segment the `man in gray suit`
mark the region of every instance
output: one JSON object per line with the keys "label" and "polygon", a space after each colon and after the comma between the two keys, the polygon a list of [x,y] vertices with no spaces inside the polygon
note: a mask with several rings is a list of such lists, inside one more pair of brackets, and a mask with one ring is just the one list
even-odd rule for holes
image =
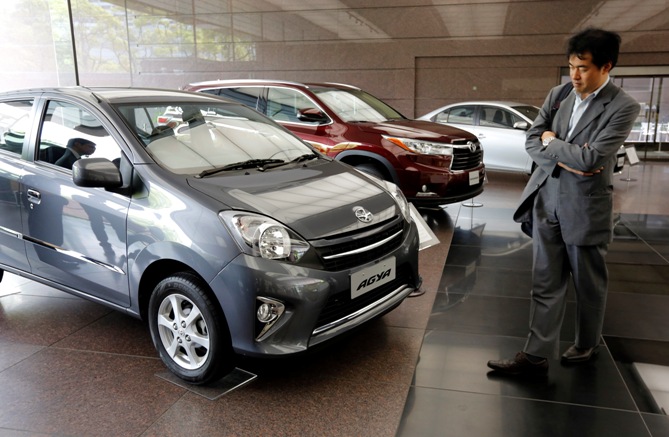
{"label": "man in gray suit", "polygon": [[560,104],[558,96],[564,85],[553,88],[547,96],[539,115],[527,133],[526,149],[537,165],[523,193],[520,205],[514,216],[515,221],[531,225],[533,244],[533,286],[531,295],[530,330],[525,346],[512,360],[489,360],[488,366],[499,373],[513,375],[546,374],[549,360],[558,356],[559,336],[566,306],[568,279],[572,276],[576,295],[576,341],[562,356],[562,361],[570,363],[587,361],[596,353],[602,330],[607,293],[608,275],[605,260],[608,244],[612,241],[613,219],[612,173],[616,152],[628,136],[640,111],[640,105],[610,80],[609,73],[616,64],[621,40],[618,34],[590,27],[570,38],[567,53],[573,91]]}

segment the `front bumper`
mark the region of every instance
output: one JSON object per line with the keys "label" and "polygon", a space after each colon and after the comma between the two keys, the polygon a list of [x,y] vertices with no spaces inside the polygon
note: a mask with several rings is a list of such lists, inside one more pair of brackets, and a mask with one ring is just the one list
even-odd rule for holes
{"label": "front bumper", "polygon": [[[305,351],[310,347],[327,341],[391,310],[420,285],[418,270],[418,234],[416,225],[412,223],[400,247],[374,261],[342,271],[325,271],[288,264],[245,255],[240,255],[220,272],[210,284],[220,303],[229,328],[234,350],[241,355],[254,356],[280,356]],[[351,298],[351,274],[374,265],[381,260],[385,260],[395,257],[396,279],[355,298]],[[259,341],[255,338],[259,335],[256,316],[258,296],[279,301],[285,305],[284,313]]]}
{"label": "front bumper", "polygon": [[421,169],[417,171],[405,171],[403,175],[404,180],[403,191],[407,197],[407,200],[417,206],[448,204],[470,199],[477,196],[483,192],[485,177],[485,167],[481,165],[474,169],[463,171],[455,171],[448,173],[435,172],[428,169]]}

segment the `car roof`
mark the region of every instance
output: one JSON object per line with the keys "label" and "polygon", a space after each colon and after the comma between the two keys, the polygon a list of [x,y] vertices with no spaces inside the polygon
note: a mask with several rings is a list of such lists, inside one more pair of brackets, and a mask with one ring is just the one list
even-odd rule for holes
{"label": "car roof", "polygon": [[220,98],[214,97],[206,94],[175,90],[153,88],[131,87],[89,87],[78,86],[74,87],[49,87],[0,92],[0,97],[18,95],[62,94],[63,95],[74,96],[85,100],[96,101],[104,100],[110,103],[125,103],[140,102],[148,100],[165,101],[183,100],[194,101],[216,101],[221,102]]}
{"label": "car roof", "polygon": [[486,101],[480,100],[482,101],[467,101],[454,103],[442,106],[443,108],[447,107],[465,105],[484,105],[505,106],[511,106],[509,107],[518,106],[535,106],[530,104],[511,101]]}
{"label": "car roof", "polygon": [[223,79],[221,80],[215,80],[196,82],[188,84],[188,87],[202,88],[223,86],[224,85],[240,85],[263,86],[289,86],[299,88],[322,87],[342,89],[349,89],[360,90],[360,88],[349,84],[324,82],[306,82],[302,83],[293,81],[265,79]]}

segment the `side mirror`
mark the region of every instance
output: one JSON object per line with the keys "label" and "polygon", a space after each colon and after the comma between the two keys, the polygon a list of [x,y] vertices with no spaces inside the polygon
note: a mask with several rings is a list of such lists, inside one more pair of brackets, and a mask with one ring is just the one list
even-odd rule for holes
{"label": "side mirror", "polygon": [[72,177],[75,185],[83,187],[98,187],[108,189],[122,187],[122,179],[120,171],[114,163],[105,158],[87,158],[75,161],[72,168]]}
{"label": "side mirror", "polygon": [[528,122],[524,121],[514,122],[513,127],[515,129],[524,130],[528,130],[530,126]]}
{"label": "side mirror", "polygon": [[307,108],[305,109],[299,110],[297,116],[300,121],[309,122],[321,123],[325,123],[329,121],[329,117],[317,108]]}

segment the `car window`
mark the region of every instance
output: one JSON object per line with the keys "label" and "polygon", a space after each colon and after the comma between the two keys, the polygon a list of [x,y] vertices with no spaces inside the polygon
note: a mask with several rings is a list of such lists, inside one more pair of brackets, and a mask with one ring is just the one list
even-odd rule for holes
{"label": "car window", "polygon": [[19,100],[17,101],[0,102],[0,150],[19,155],[21,155],[26,132],[31,123],[31,111],[34,100]]}
{"label": "car window", "polygon": [[474,125],[475,106],[471,105],[472,106],[460,106],[448,109],[440,114],[436,117],[435,121],[444,123],[448,123],[470,125]]}
{"label": "car window", "polygon": [[[537,107],[529,105],[524,105],[522,106],[513,106],[512,108],[525,116],[532,121],[534,121],[537,117],[539,113],[540,109]],[[518,121],[523,121],[519,119]]]}
{"label": "car window", "polygon": [[343,120],[347,122],[381,122],[392,120],[404,119],[405,117],[389,105],[368,93],[358,89],[340,89],[323,87],[325,88],[312,88],[312,91],[333,111]]}
{"label": "car window", "polygon": [[[256,86],[254,87],[243,87],[221,88],[220,91],[220,96],[239,102],[250,108],[260,111],[259,103],[264,87]],[[203,90],[203,92],[207,92],[209,90]]]}
{"label": "car window", "polygon": [[89,157],[102,157],[114,161],[121,157],[121,151],[119,147],[99,120],[87,110],[71,103],[55,101],[49,101],[46,112],[41,124],[38,145],[37,161],[47,162],[64,168],[71,169],[74,162],[78,159],[85,159]]}
{"label": "car window", "polygon": [[[278,121],[286,121],[304,123],[309,123],[303,121],[298,118],[298,114],[300,110],[312,108],[317,108],[316,104],[304,94],[296,90],[284,88],[270,87],[268,91],[267,104],[267,115],[271,118]],[[316,121],[310,124],[318,124]]]}
{"label": "car window", "polygon": [[312,149],[284,129],[253,110],[241,105],[221,102],[220,104],[174,103],[170,107],[180,114],[178,123],[174,122],[164,125],[157,125],[148,133],[138,114],[163,114],[168,107],[154,104],[130,105],[119,105],[117,109],[138,137],[145,145],[148,152],[160,166],[176,174],[198,174],[205,170],[215,169],[246,161],[270,159],[287,162],[306,154],[313,154]]}
{"label": "car window", "polygon": [[481,111],[479,123],[480,126],[503,128],[512,128],[515,122],[520,120],[510,112],[503,108],[497,107],[484,106]]}

